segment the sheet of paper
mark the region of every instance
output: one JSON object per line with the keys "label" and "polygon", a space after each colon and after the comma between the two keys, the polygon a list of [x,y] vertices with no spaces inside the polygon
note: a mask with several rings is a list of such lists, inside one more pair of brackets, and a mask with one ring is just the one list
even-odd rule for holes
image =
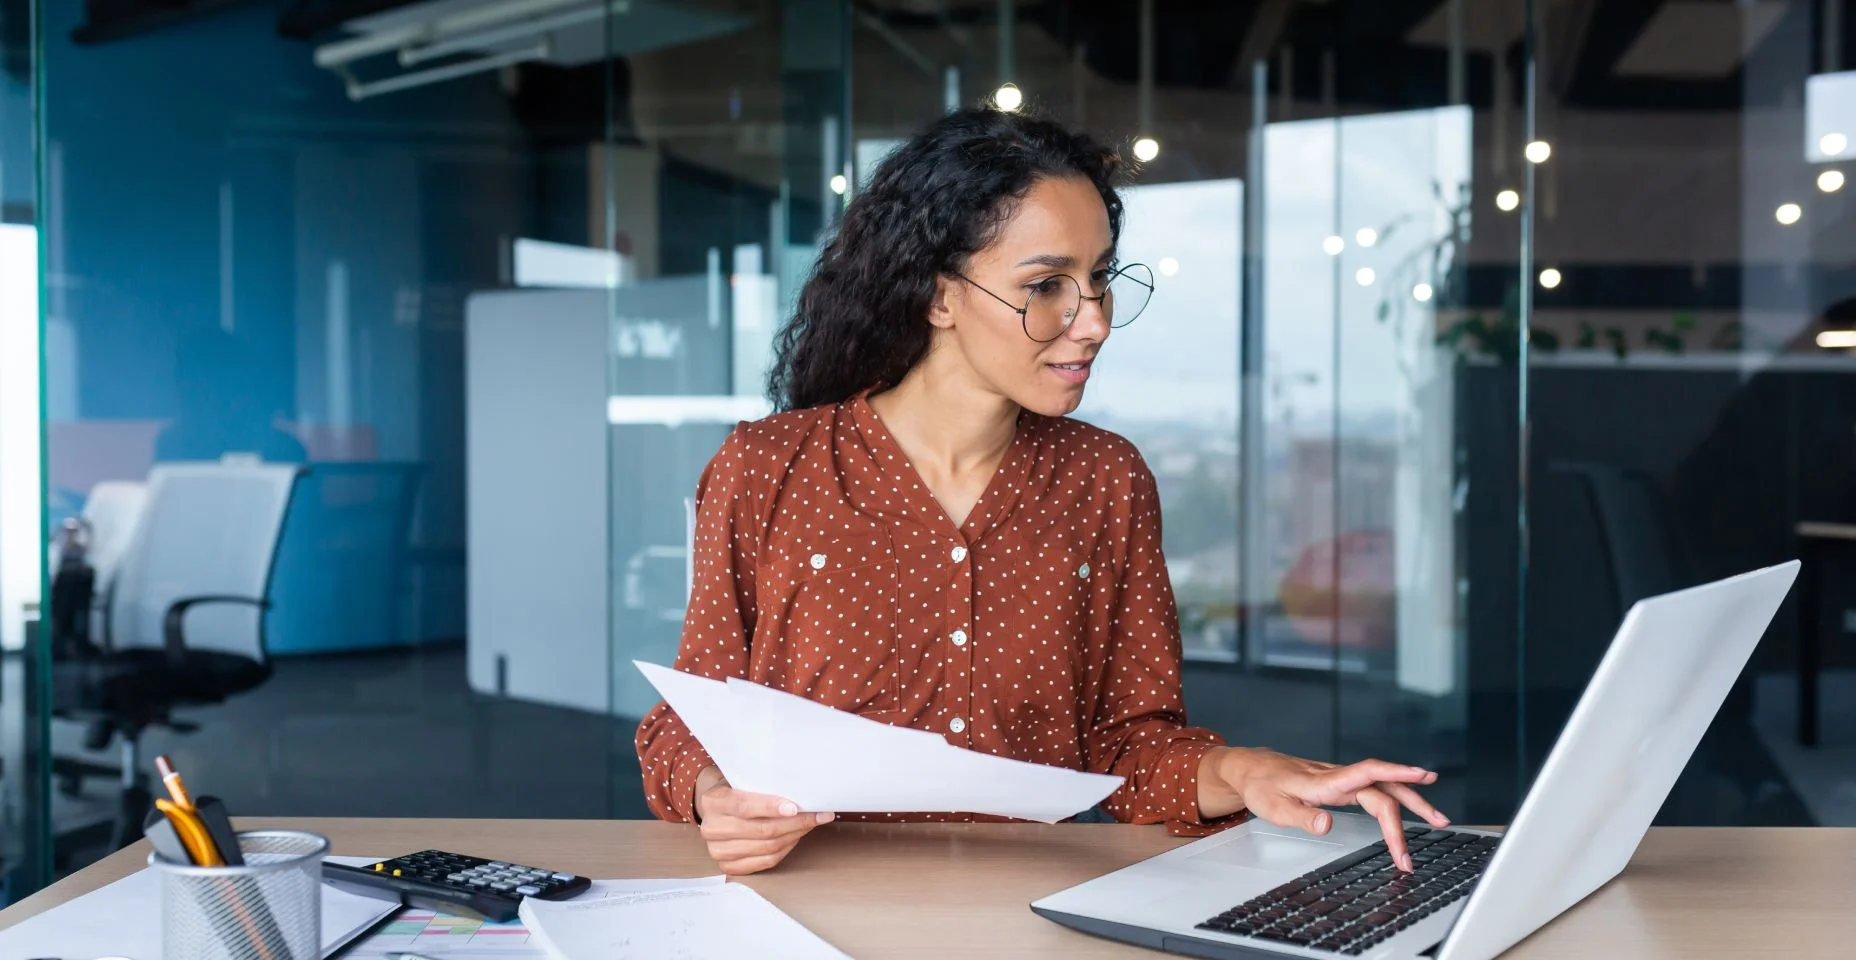
{"label": "sheet of paper", "polygon": [[[120,956],[138,959],[161,957],[161,882],[156,872],[147,868],[0,932],[0,957],[88,957]],[[322,942],[325,956],[351,941],[397,908],[393,903],[349,893],[325,885],[322,889]],[[354,865],[376,862],[379,858],[329,857],[332,861]]]}
{"label": "sheet of paper", "polygon": [[[637,667],[672,707],[720,768],[728,772],[730,783],[739,789],[757,792],[763,784],[760,760],[751,743],[752,725],[737,721],[738,706],[724,682],[699,677],[654,664],[634,661]],[[677,704],[688,704],[691,713],[685,714]]]}
{"label": "sheet of paper", "polygon": [[888,725],[737,678],[723,683],[640,662],[638,666],[699,740],[735,788],[789,799],[806,811],[844,813],[965,812],[1053,823],[1094,806],[1121,785],[1122,778],[1018,761],[954,747],[935,733]]}
{"label": "sheet of paper", "polygon": [[767,960],[848,960],[847,956],[788,916],[747,886],[728,884],[619,896],[602,900],[555,903],[524,900],[522,917],[553,960],[653,960],[752,957]]}
{"label": "sheet of paper", "polygon": [[[499,924],[418,909],[406,909],[342,955],[342,960],[385,960],[408,952],[438,960],[548,960],[547,952],[521,919]],[[723,876],[686,879],[641,879],[595,880],[590,888],[571,901],[577,903],[678,889],[721,885]]]}

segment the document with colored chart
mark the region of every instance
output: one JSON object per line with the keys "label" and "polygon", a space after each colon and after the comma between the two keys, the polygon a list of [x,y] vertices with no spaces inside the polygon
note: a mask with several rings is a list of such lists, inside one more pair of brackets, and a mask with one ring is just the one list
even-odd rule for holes
{"label": "document with colored chart", "polygon": [[733,788],[788,799],[805,811],[843,813],[973,813],[1052,823],[1092,808],[1122,784],[1122,778],[1019,761],[958,748],[934,733],[881,723],[744,680],[715,681],[652,664],[633,661],[712,757]]}

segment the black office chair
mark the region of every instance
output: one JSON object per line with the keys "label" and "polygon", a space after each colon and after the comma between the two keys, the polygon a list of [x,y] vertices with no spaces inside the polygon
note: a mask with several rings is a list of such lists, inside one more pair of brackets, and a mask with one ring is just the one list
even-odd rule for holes
{"label": "black office chair", "polygon": [[[52,774],[64,793],[76,793],[85,778],[105,775],[119,778],[119,807],[106,837],[112,850],[138,839],[152,799],[139,754],[141,734],[156,725],[187,734],[199,727],[174,716],[176,708],[216,704],[261,685],[272,673],[263,631],[277,543],[301,467],[282,464],[187,463],[159,465],[151,472],[144,503],[124,531],[122,517],[111,517],[108,532],[94,528],[110,511],[86,507],[86,520],[98,545],[115,543],[120,557],[101,556],[82,544],[63,543],[52,588],[53,716],[87,725],[86,748],[98,750],[119,739],[121,764],[115,769],[75,758],[53,757]],[[101,841],[93,828],[58,837],[54,852],[65,852]],[[114,566],[100,580],[93,559]],[[67,533],[80,534],[86,525],[68,524]]]}
{"label": "black office chair", "polygon": [[[1615,594],[1618,619],[1638,600],[1691,586],[1703,581],[1689,558],[1688,548],[1669,514],[1667,497],[1652,476],[1644,472],[1603,463],[1557,462],[1549,467],[1554,473],[1576,480],[1588,498],[1591,519],[1601,533],[1603,556]],[[1768,798],[1783,794],[1776,770],[1763,760],[1765,749],[1756,744],[1751,726],[1754,707],[1754,682],[1750,672],[1735,680],[1699,752],[1702,762],[1737,787],[1746,798],[1748,809],[1771,802]],[[1775,822],[1794,822],[1788,813]],[[1672,803],[1681,801],[1680,791]]]}
{"label": "black office chair", "polygon": [[1665,498],[1652,477],[1643,472],[1602,463],[1582,462],[1555,462],[1550,470],[1578,479],[1588,498],[1593,518],[1601,534],[1618,616],[1639,600],[1692,585],[1697,581],[1686,560],[1685,552],[1665,514]]}

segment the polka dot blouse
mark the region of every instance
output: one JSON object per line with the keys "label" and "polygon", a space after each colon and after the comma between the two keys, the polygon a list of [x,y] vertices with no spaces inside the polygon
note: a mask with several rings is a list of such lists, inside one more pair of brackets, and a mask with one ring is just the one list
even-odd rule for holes
{"label": "polka dot blouse", "polygon": [[[1132,443],[1085,423],[1024,413],[1002,463],[963,526],[954,526],[867,402],[860,397],[838,405],[784,413],[735,428],[699,482],[693,587],[675,668],[711,678],[740,677],[887,723],[936,732],[958,747],[1044,764],[1120,775],[1126,782],[1104,803],[1120,821],[1167,824],[1177,834],[1198,834],[1236,819],[1206,824],[1198,814],[1196,778],[1201,755],[1222,742],[1210,731],[1186,726],[1180,684],[1181,647],[1175,602],[1162,557],[1160,510],[1153,477]],[[695,779],[712,761],[672,710],[660,703],[642,722],[636,738],[649,805],[664,820],[693,821]],[[980,815],[845,815],[843,819],[971,821]]]}

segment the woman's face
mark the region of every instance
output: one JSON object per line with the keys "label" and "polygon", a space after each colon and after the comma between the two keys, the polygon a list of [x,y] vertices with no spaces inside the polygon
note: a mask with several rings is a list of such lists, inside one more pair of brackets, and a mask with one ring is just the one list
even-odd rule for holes
{"label": "woman's face", "polygon": [[[1045,178],[1036,183],[1001,227],[993,244],[971,256],[962,277],[943,278],[931,320],[939,330],[937,350],[948,350],[966,363],[978,385],[1036,413],[1058,417],[1074,411],[1081,402],[1092,364],[1111,330],[1098,301],[1074,298],[1101,293],[1114,257],[1107,209],[1097,189],[1085,178]],[[1076,312],[1062,329],[1048,322],[1066,311],[1050,308],[1074,303]],[[1048,325],[1031,331],[1049,342],[1040,342],[1027,333],[1027,319],[1035,329],[1041,316]],[[1029,319],[1016,310],[1038,300]]]}

